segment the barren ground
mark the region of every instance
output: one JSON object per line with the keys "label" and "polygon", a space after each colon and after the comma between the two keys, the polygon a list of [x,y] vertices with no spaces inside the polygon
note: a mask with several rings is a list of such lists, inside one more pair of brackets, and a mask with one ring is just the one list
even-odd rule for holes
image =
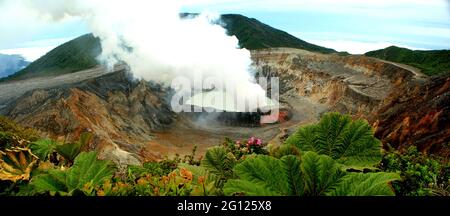
{"label": "barren ground", "polygon": [[[142,82],[132,84],[123,76],[115,76],[125,71],[123,65],[115,68],[117,73],[107,74],[105,68],[99,67],[74,73],[51,77],[44,77],[6,83],[0,83],[0,113],[11,117],[20,123],[60,137],[72,133],[74,140],[79,132],[87,128],[93,130],[99,138],[99,150],[104,149],[108,154],[126,162],[130,158],[124,158],[121,154],[114,156],[121,148],[134,155],[139,154],[143,160],[154,160],[177,154],[183,155],[189,154],[194,146],[198,147],[198,155],[202,155],[207,148],[221,144],[226,137],[236,140],[247,139],[252,136],[256,136],[273,145],[279,145],[283,136],[291,133],[300,125],[316,122],[324,111],[332,110],[347,113],[369,115],[387,96],[412,79],[420,79],[424,76],[416,69],[408,66],[361,56],[348,56],[326,55],[308,52],[303,50],[284,48],[278,48],[251,52],[260,77],[280,77],[280,97],[285,106],[289,107],[293,115],[290,120],[281,124],[266,125],[258,128],[229,126],[208,122],[196,122],[184,115],[173,114],[164,102],[167,91],[152,87]],[[26,93],[37,89],[45,89],[30,93]],[[57,129],[68,129],[69,133]],[[65,90],[59,86],[69,86]],[[25,98],[17,99],[25,94]]]}

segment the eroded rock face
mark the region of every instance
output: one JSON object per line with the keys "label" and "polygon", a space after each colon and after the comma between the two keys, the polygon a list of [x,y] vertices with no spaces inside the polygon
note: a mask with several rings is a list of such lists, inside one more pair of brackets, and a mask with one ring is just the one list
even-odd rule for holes
{"label": "eroded rock face", "polygon": [[332,110],[350,114],[368,119],[376,128],[376,136],[386,145],[402,150],[414,145],[423,152],[442,155],[448,157],[450,153],[450,77],[449,73],[435,77],[427,78],[416,69],[412,67],[361,56],[351,56],[323,55],[300,50],[280,48],[252,52],[256,67],[260,70],[259,76],[279,76],[282,83],[281,93],[284,100],[289,101],[291,96],[295,95],[307,98],[317,103],[326,104]]}
{"label": "eroded rock face", "polygon": [[36,128],[54,138],[61,140],[76,140],[82,132],[89,131],[95,135],[94,141],[89,148],[96,149],[100,151],[100,157],[108,158],[119,164],[135,164],[140,162],[139,155],[144,143],[151,139],[153,131],[162,130],[170,125],[175,117],[166,101],[169,91],[159,86],[142,81],[132,81],[124,71],[103,75],[102,77],[86,80],[76,84],[72,84],[55,88],[34,90],[22,96],[15,102],[7,106],[3,111],[22,125]]}
{"label": "eroded rock face", "polygon": [[359,113],[368,114],[376,108],[387,95],[407,81],[413,78],[415,74],[408,70],[391,64],[362,56],[350,56],[326,55],[314,53],[303,50],[284,48],[253,51],[252,55],[258,72],[258,76],[263,76],[268,77],[275,76],[280,78],[281,84],[281,93],[284,97],[295,95],[308,98],[315,102],[328,105],[331,109],[346,113]]}
{"label": "eroded rock face", "polygon": [[[219,144],[225,136],[234,139],[244,139],[254,135],[274,143],[282,143],[276,137],[286,136],[285,131],[292,132],[300,125],[315,122],[320,118],[320,114],[327,111],[338,111],[368,118],[377,128],[377,137],[399,149],[413,144],[428,152],[448,152],[448,147],[442,147],[442,143],[448,143],[449,133],[449,76],[427,80],[419,73],[404,66],[361,56],[342,56],[318,54],[296,49],[279,48],[265,50],[253,51],[252,55],[257,71],[256,76],[279,77],[282,105],[290,108],[294,116],[287,122],[260,128],[251,128],[219,126],[215,127],[205,122],[190,122],[182,116],[172,112],[170,108],[171,91],[155,84],[134,80],[122,69],[116,72],[106,74],[97,70],[86,71],[62,76],[51,80],[62,80],[60,84],[55,83],[44,89],[43,82],[29,81],[33,84],[38,83],[37,87],[21,96],[15,95],[9,100],[10,94],[0,94],[0,113],[14,119],[23,125],[33,127],[54,138],[61,140],[76,140],[83,131],[91,131],[94,135],[94,140],[89,147],[100,152],[100,157],[113,160],[120,166],[161,159],[168,154],[189,153],[194,145],[198,145],[200,155],[208,147]],[[10,83],[0,86],[14,92],[11,88],[20,84]],[[72,81],[71,77],[78,81]]]}
{"label": "eroded rock face", "polygon": [[375,123],[376,129],[376,136],[380,138],[384,143],[388,144],[397,149],[403,150],[411,146],[416,146],[420,151],[433,154],[439,154],[445,157],[450,156],[450,74],[439,75],[423,82],[411,82],[406,84],[400,89],[394,92],[385,99],[380,109],[376,110],[371,117],[371,121]]}

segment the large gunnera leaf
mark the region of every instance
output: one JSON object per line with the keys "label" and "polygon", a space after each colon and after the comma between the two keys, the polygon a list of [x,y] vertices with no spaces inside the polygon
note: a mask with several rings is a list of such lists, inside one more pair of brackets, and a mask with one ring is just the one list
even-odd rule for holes
{"label": "large gunnera leaf", "polygon": [[285,144],[293,145],[304,151],[312,151],[332,157],[339,163],[355,169],[368,168],[372,167],[380,162],[381,158],[381,142],[373,136],[373,130],[369,124],[364,120],[359,120],[353,121],[349,116],[336,113],[329,113],[324,115],[318,124],[302,127],[295,133],[287,139]]}
{"label": "large gunnera leaf", "polygon": [[43,161],[45,161],[48,157],[56,148],[58,144],[56,141],[49,139],[43,139],[31,143],[30,146],[31,151]]}
{"label": "large gunnera leaf", "polygon": [[314,152],[304,152],[301,158],[292,155],[283,157],[280,159],[268,156],[260,155],[254,158],[249,158],[236,166],[235,171],[239,178],[230,180],[225,184],[224,189],[225,194],[230,195],[243,195],[260,196],[283,195],[313,196],[336,195],[353,195],[357,196],[362,195],[393,195],[393,192],[388,182],[398,179],[396,174],[386,173],[371,173],[367,174],[359,173],[358,174],[345,172],[340,169],[338,164],[331,157],[324,155],[319,155]]}
{"label": "large gunnera leaf", "polygon": [[87,184],[91,186],[96,186],[101,184],[106,180],[111,178],[114,172],[114,169],[110,161],[106,161],[98,160],[95,152],[83,152],[77,156],[73,165],[73,166],[66,170],[53,170],[48,173],[37,176],[31,182],[35,189],[40,192],[49,192],[53,193],[57,192],[63,195],[70,195],[77,190],[83,191],[83,187]]}
{"label": "large gunnera leaf", "polygon": [[36,164],[38,159],[28,148],[23,148],[15,147],[11,149],[7,149],[4,151],[0,151],[0,180],[7,180],[15,182],[21,180],[29,180],[31,172]]}
{"label": "large gunnera leaf", "polygon": [[90,141],[92,140],[93,136],[91,133],[83,133],[80,135],[80,139],[76,142],[72,143],[67,143],[60,145],[56,146],[56,151],[66,159],[70,161],[73,161],[80,153],[83,147],[89,144]]}
{"label": "large gunnera leaf", "polygon": [[[224,187],[224,193],[229,195],[242,193],[246,195],[257,196],[286,195],[292,195],[290,184],[288,177],[289,168],[285,166],[282,160],[273,157],[262,155],[260,155],[254,158],[249,158],[237,165],[234,169],[235,173],[239,176],[239,179],[228,180]],[[300,174],[300,172],[293,171],[292,174]],[[293,163],[291,160],[289,164]],[[298,170],[301,167],[297,167]]]}
{"label": "large gunnera leaf", "polygon": [[389,183],[396,180],[400,180],[400,176],[395,173],[350,173],[345,176],[337,186],[335,190],[328,194],[334,196],[366,196],[385,195],[389,195],[393,196],[395,194],[391,187]]}
{"label": "large gunnera leaf", "polygon": [[320,196],[330,191],[334,188],[336,184],[345,174],[339,167],[337,163],[331,158],[327,156],[323,155],[319,155],[313,152],[307,152],[303,155],[301,167],[301,171],[303,174],[304,194],[312,196]]}
{"label": "large gunnera leaf", "polygon": [[202,159],[201,165],[207,169],[208,171],[217,176],[218,179],[215,186],[219,187],[223,186],[226,180],[233,177],[233,168],[236,163],[236,159],[233,154],[226,151],[224,147],[214,147],[209,149],[208,149],[203,160]]}

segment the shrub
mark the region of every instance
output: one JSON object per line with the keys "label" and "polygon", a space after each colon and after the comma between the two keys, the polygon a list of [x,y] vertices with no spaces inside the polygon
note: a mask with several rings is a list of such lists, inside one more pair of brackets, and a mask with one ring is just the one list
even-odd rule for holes
{"label": "shrub", "polygon": [[28,141],[33,141],[38,140],[39,136],[38,132],[33,129],[29,128],[25,128],[19,125],[15,122],[3,116],[0,116],[0,150],[12,147],[24,147]]}
{"label": "shrub", "polygon": [[266,145],[261,139],[254,137],[252,137],[247,140],[240,140],[234,141],[228,138],[226,138],[222,145],[226,150],[227,152],[231,152],[236,158],[238,160],[245,158],[246,155],[257,154],[268,154],[268,152],[266,149]]}
{"label": "shrub", "polygon": [[380,165],[380,169],[390,172],[399,172],[402,178],[401,181],[397,181],[392,184],[398,195],[407,196],[443,195],[450,195],[450,189],[449,185],[450,181],[450,165],[447,159],[436,157],[426,155],[418,151],[416,147],[412,146],[403,153],[391,150],[384,156]]}

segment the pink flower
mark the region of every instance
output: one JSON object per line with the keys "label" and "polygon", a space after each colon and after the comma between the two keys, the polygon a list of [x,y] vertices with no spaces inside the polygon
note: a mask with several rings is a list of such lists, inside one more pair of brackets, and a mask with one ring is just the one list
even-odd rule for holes
{"label": "pink flower", "polygon": [[254,144],[255,142],[255,137],[251,137],[248,141],[249,144]]}
{"label": "pink flower", "polygon": [[256,141],[256,145],[260,146],[261,144],[262,146],[262,140],[261,139],[257,139]]}

